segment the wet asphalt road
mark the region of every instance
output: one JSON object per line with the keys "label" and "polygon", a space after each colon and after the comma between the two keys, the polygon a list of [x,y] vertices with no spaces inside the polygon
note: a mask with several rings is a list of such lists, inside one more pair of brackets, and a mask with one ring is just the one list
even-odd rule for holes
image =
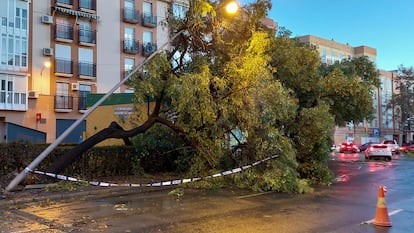
{"label": "wet asphalt road", "polygon": [[[328,187],[315,189],[314,194],[294,195],[275,193],[255,193],[250,191],[231,188],[214,190],[198,190],[184,189],[184,195],[178,198],[167,193],[177,187],[148,190],[142,189],[114,189],[110,192],[105,192],[99,195],[78,197],[64,202],[45,201],[2,211],[0,232],[129,232],[214,233],[253,232],[308,233],[391,233],[414,232],[414,187],[410,184],[414,174],[414,159],[396,155],[391,162],[373,161],[365,161],[360,154],[332,154],[330,165],[337,175],[338,182]],[[387,186],[386,200],[387,208],[393,227],[378,227],[371,223],[376,211],[379,185]]]}

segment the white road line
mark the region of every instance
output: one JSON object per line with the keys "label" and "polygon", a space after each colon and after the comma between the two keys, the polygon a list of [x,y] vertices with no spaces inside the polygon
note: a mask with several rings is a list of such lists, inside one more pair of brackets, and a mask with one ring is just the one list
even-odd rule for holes
{"label": "white road line", "polygon": [[240,196],[237,197],[235,198],[240,199],[252,197],[263,195],[274,192],[275,191],[269,191],[267,192],[259,193],[248,195]]}

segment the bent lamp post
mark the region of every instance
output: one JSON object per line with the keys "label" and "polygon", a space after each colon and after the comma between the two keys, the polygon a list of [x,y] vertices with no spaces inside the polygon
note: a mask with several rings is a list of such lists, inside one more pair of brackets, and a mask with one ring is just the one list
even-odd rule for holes
{"label": "bent lamp post", "polygon": [[[82,121],[100,105],[116,90],[123,84],[127,81],[139,70],[145,65],[157,54],[162,51],[169,44],[186,30],[182,30],[177,32],[174,36],[170,38],[168,42],[159,47],[156,51],[149,56],[141,63],[137,66],[123,79],[111,89],[89,109],[77,120],[69,127],[52,143],[40,154],[22,171],[12,180],[6,188],[6,191],[10,191],[14,189],[19,183],[23,181],[27,174],[34,170],[40,162],[44,160],[48,154],[60,144]],[[232,1],[225,4],[226,11],[230,14],[234,14],[238,8],[238,4]]]}

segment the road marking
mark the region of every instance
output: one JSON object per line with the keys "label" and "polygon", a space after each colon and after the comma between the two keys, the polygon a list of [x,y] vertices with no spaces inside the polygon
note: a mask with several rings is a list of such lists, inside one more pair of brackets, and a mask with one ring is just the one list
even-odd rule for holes
{"label": "road marking", "polygon": [[[390,212],[389,213],[388,215],[391,216],[396,214],[404,210],[402,209],[398,209]],[[375,219],[370,219],[372,220],[365,221],[360,224],[369,224],[373,223]]]}
{"label": "road marking", "polygon": [[238,199],[240,199],[252,197],[263,195],[274,192],[275,191],[269,191],[267,192],[259,193],[247,195],[235,197]]}

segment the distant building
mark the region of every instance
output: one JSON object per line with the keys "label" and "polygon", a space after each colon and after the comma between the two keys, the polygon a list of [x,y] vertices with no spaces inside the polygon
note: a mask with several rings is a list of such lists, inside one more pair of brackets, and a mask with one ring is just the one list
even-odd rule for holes
{"label": "distant building", "polygon": [[[382,70],[377,70],[380,73],[381,87],[374,91],[373,97],[374,101],[373,106],[376,113],[373,120],[369,122],[349,122],[347,127],[336,127],[333,131],[333,139],[337,145],[344,141],[353,141],[358,144],[362,144],[370,141],[375,142],[379,142],[385,139],[396,139],[400,144],[407,139],[401,131],[399,120],[394,118],[397,114],[394,112],[396,108],[390,105],[390,101],[395,90],[394,83],[394,78],[397,74],[393,72]],[[361,56],[367,56],[375,65],[377,53],[376,49],[368,46],[360,46],[354,47],[350,45],[337,42],[332,39],[330,40],[311,35],[296,37],[301,43],[308,43],[315,46],[320,56],[321,63],[326,64],[332,64],[337,61],[339,62],[345,59]]]}

